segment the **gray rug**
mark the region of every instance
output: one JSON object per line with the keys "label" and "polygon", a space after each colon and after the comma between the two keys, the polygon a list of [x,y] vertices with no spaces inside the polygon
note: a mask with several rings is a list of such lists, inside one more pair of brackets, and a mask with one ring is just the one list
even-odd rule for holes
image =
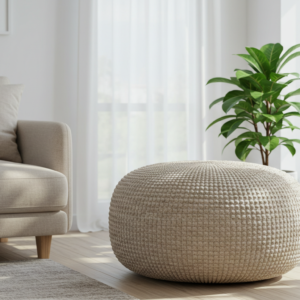
{"label": "gray rug", "polygon": [[26,261],[0,263],[0,299],[36,300],[41,299],[74,299],[78,300],[89,299],[114,300],[128,300],[137,299],[122,292],[70,269],[62,265],[51,260],[28,260]]}

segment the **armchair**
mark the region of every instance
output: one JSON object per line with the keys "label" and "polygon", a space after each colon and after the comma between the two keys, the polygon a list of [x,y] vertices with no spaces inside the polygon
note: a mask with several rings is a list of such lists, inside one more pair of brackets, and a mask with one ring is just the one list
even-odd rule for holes
{"label": "armchair", "polygon": [[66,233],[70,229],[72,222],[72,154],[71,133],[69,128],[66,124],[55,122],[27,121],[19,121],[17,130],[18,146],[23,163],[16,163],[0,160],[0,235],[2,243],[8,237],[35,236],[38,254],[38,258],[49,258],[52,235],[57,235]]}

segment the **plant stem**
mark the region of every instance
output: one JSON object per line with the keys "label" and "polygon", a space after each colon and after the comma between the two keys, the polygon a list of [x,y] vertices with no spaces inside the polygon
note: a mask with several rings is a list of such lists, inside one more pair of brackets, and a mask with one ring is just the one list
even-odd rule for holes
{"label": "plant stem", "polygon": [[[263,165],[265,165],[264,155],[264,151],[262,146],[260,142],[259,143],[260,151]],[[256,131],[258,134],[258,128],[256,123],[254,123],[255,133]],[[254,120],[252,121],[254,122]]]}
{"label": "plant stem", "polygon": [[267,167],[269,164],[269,152],[267,149],[266,153],[265,157],[266,155],[265,164]]}
{"label": "plant stem", "polygon": [[[264,155],[264,151],[262,146],[260,142],[258,140],[259,144],[259,145],[261,156],[262,162],[264,166],[265,164]],[[254,120],[255,118],[253,114],[252,113],[252,117],[254,128],[255,128],[255,132],[258,133],[258,129],[257,125]],[[250,98],[251,104],[252,102]]]}
{"label": "plant stem", "polygon": [[[269,150],[266,150],[265,153],[265,164],[263,164],[269,166],[269,154],[270,154]],[[267,122],[266,131],[266,136],[269,137],[270,137],[270,124],[271,123]],[[266,101],[267,113],[270,114],[271,114],[271,109],[269,101]]]}
{"label": "plant stem", "polygon": [[[269,150],[266,150],[265,153],[265,165],[267,165],[268,167],[269,163],[269,154],[270,154]],[[266,136],[269,137],[270,137],[270,123],[267,123],[266,132]]]}

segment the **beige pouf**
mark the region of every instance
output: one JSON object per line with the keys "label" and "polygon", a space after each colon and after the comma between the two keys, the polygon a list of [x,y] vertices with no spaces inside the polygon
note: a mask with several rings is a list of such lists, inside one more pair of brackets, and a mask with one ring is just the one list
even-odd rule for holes
{"label": "beige pouf", "polygon": [[116,256],[125,267],[139,274],[152,278],[175,281],[188,282],[219,283],[256,281],[275,277],[284,274],[296,266],[300,259],[300,184],[289,175],[274,168],[249,163],[225,161],[189,162],[165,163],[147,166],[134,171],[125,176],[118,184],[113,195],[110,208],[109,223],[110,236],[113,250]]}

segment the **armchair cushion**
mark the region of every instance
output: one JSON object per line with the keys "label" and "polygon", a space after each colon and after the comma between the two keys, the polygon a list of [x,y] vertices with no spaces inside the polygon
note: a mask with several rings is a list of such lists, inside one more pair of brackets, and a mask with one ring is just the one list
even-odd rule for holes
{"label": "armchair cushion", "polygon": [[68,201],[66,207],[62,210],[67,214],[68,220],[68,229],[71,229],[72,219],[72,146],[71,133],[70,129],[66,124],[58,122],[28,121],[18,121],[18,145],[23,163],[42,167],[54,170],[63,174],[66,176],[68,183]]}
{"label": "armchair cushion", "polygon": [[50,212],[59,211],[66,207],[68,199],[68,186],[66,177],[63,174],[53,170],[41,167],[5,161],[0,160],[0,214],[24,213],[45,212]]}

